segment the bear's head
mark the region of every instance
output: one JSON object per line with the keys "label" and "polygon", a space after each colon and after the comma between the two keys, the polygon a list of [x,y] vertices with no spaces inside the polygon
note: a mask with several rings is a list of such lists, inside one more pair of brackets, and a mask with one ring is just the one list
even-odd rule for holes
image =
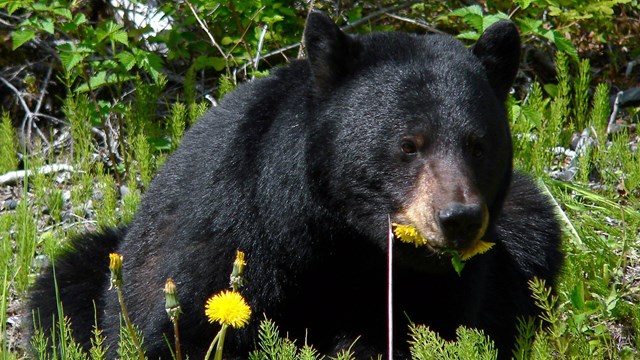
{"label": "bear's head", "polygon": [[308,138],[307,159],[310,165],[309,176],[314,194],[326,206],[327,210],[361,234],[386,250],[388,217],[392,222],[413,225],[428,242],[428,248],[416,249],[411,245],[397,245],[399,254],[418,262],[428,262],[424,256],[450,249],[464,250],[475,245],[491,228],[500,211],[509,186],[512,172],[512,144],[504,104],[518,68],[520,48],[518,31],[511,22],[501,21],[489,27],[471,50],[449,35],[417,35],[393,32],[354,36],[343,33],[324,13],[314,12],[308,16],[304,38],[313,84],[313,129]]}

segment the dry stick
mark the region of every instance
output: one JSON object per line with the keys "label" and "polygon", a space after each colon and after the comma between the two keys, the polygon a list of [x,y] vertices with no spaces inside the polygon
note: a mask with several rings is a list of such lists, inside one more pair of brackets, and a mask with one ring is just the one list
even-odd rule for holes
{"label": "dry stick", "polygon": [[[241,43],[245,44],[246,49],[246,36],[249,30],[253,24],[255,19],[265,8],[265,6],[263,6],[254,13],[250,19],[249,25],[244,30],[239,41],[229,50],[228,54],[231,56],[231,53],[235,50],[237,46]],[[251,55],[248,51],[248,53],[250,60],[247,64],[253,67],[253,60],[251,60]],[[234,79],[235,81],[237,71],[237,67],[233,74]],[[233,56],[232,58],[237,66],[239,65]],[[243,67],[242,70],[246,70],[246,67]],[[256,70],[255,68],[252,70]]]}
{"label": "dry stick", "polygon": [[613,134],[616,117],[619,109],[620,103],[620,97],[622,96],[623,92],[621,91],[617,93],[614,103],[613,109],[611,113],[606,131],[606,135],[610,135]]}
{"label": "dry stick", "polygon": [[[245,30],[240,21],[236,10],[235,5],[233,0],[229,0],[229,9],[231,10],[232,16],[236,24],[236,27],[243,33],[240,41],[244,46],[249,59],[248,63],[252,65],[254,72],[257,69],[253,65],[253,58],[250,49],[246,40],[245,35],[248,30],[252,24],[253,18]],[[264,7],[259,10],[256,14],[260,12]]]}
{"label": "dry stick", "polygon": [[259,40],[258,47],[255,60],[254,69],[256,71],[257,71],[259,63],[260,58],[260,54],[262,50],[263,42],[268,28],[267,24],[263,25],[262,31]]}
{"label": "dry stick", "polygon": [[[40,104],[42,103],[43,95],[41,91],[41,96],[38,102],[37,110],[32,112],[22,98],[20,91],[15,88],[10,82],[1,76],[0,75],[0,80],[15,93],[22,106],[26,113],[25,118],[26,120],[26,116],[43,117],[53,121],[60,124],[66,124],[66,122],[62,120],[52,116],[45,114],[39,113]],[[51,68],[50,68],[46,78],[47,83],[51,74]],[[23,120],[22,131],[24,135],[24,122]]]}
{"label": "dry stick", "polygon": [[387,7],[374,12],[341,28],[343,31],[347,31],[362,24],[371,20],[375,18],[381,17],[385,15],[389,12],[401,10],[411,6],[421,1],[411,0],[413,1],[407,1],[400,4]]}
{"label": "dry stick", "polygon": [[44,96],[47,93],[46,88],[48,85],[52,72],[53,68],[53,64],[50,64],[47,73],[40,89],[40,92],[38,100],[35,108],[34,113],[38,113],[40,109],[43,102]]}
{"label": "dry stick", "polygon": [[[301,44],[303,45],[299,47],[299,50],[296,58],[298,59],[302,59],[304,55],[304,52],[305,48],[301,41],[297,44]],[[307,16],[312,12],[315,6],[315,0],[310,0],[308,5],[307,12]],[[285,58],[286,60],[286,55]]]}
{"label": "dry stick", "polygon": [[33,127],[36,131],[40,137],[45,143],[49,148],[50,145],[46,138],[37,125],[33,121],[33,119],[38,117],[35,114],[39,113],[41,107],[43,102],[44,96],[47,93],[46,88],[48,86],[52,72],[53,68],[53,64],[50,64],[47,73],[40,89],[38,100],[37,99],[35,110],[31,114],[29,122],[30,124],[30,128]]}
{"label": "dry stick", "polygon": [[40,167],[38,170],[23,170],[13,171],[0,175],[0,185],[4,185],[12,183],[15,183],[19,180],[36,172],[40,174],[46,174],[65,171],[73,172],[75,171],[73,167],[69,165],[63,164],[53,164]]}
{"label": "dry stick", "polygon": [[394,19],[410,23],[417,26],[427,30],[427,31],[438,34],[443,34],[445,33],[441,31],[432,26],[425,22],[424,21],[412,19],[404,17],[390,13],[385,13],[386,16]]}
{"label": "dry stick", "polygon": [[[114,169],[117,168],[116,157],[111,147],[111,141],[109,131],[107,127],[107,123],[105,118],[105,132],[104,130],[105,137],[105,145],[107,149],[107,153]],[[90,96],[94,105],[95,110],[97,114],[101,114],[100,107],[93,89],[90,83],[90,77],[88,73],[86,68],[83,68],[82,71],[87,84]],[[123,184],[120,175],[118,171],[114,171],[114,172],[118,186]]]}
{"label": "dry stick", "polygon": [[188,6],[196,19],[200,26],[205,32],[208,36],[213,46],[218,50],[225,60],[226,63],[228,68],[228,57],[223,50],[218,44],[210,32],[207,25],[200,19],[192,4],[187,0],[185,0],[185,2]]}
{"label": "dry stick", "polygon": [[[30,123],[28,120],[32,118],[33,114],[24,100],[20,91],[16,88],[8,81],[4,78],[0,76],[0,80],[13,92],[14,92],[23,109],[25,112],[25,116],[22,123],[21,128],[21,133],[24,141],[28,142],[30,138],[30,126],[25,131],[26,124]],[[47,145],[48,145],[47,139],[43,139]]]}

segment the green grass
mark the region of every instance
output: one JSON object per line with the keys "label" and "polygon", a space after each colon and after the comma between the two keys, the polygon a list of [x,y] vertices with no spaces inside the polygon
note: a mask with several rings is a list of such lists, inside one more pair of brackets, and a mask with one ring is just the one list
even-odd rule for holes
{"label": "green grass", "polygon": [[[536,175],[558,205],[557,210],[564,229],[564,250],[567,255],[555,296],[548,295],[543,284],[533,283],[532,288],[550,326],[543,330],[525,319],[521,322],[517,359],[583,358],[614,359],[631,359],[640,357],[640,320],[639,293],[640,261],[638,239],[640,224],[640,168],[637,155],[629,150],[629,134],[622,132],[609,139],[605,132],[609,113],[607,85],[599,85],[590,99],[587,95],[588,63],[581,62],[575,75],[569,72],[569,60],[560,55],[558,63],[559,85],[546,89],[534,83],[525,102],[510,100],[508,106],[513,130],[516,167]],[[22,299],[35,276],[34,254],[53,254],[61,244],[55,239],[64,239],[89,227],[118,225],[130,221],[140,200],[140,195],[167,154],[153,146],[147,133],[157,133],[159,129],[144,129],[145,120],[154,109],[124,111],[127,126],[135,130],[131,143],[122,142],[117,146],[130,165],[123,178],[129,190],[122,195],[112,168],[106,168],[103,163],[89,160],[97,145],[86,141],[92,134],[86,123],[91,104],[85,97],[79,95],[66,100],[65,107],[71,126],[73,147],[54,156],[26,158],[25,167],[34,169],[46,163],[63,162],[69,158],[80,171],[72,172],[65,185],[70,188],[70,200],[64,201],[61,187],[48,175],[36,173],[23,181],[30,196],[22,196],[16,210],[0,213],[0,274],[3,278],[0,321],[5,332],[8,301]],[[466,329],[460,329],[457,342],[447,342],[417,324],[413,329],[415,358],[494,357],[491,345],[481,333]],[[282,358],[316,359],[321,357],[311,346],[280,337],[275,324],[265,320],[262,326],[259,349],[250,356],[255,359]],[[177,103],[168,113],[164,128],[172,148],[180,141],[186,124],[203,112],[207,105]],[[556,147],[568,148],[572,133],[582,133],[587,128],[594,142],[572,160],[577,173],[569,182],[552,179],[548,173],[564,169],[571,159],[552,150]],[[71,342],[65,341],[66,358],[104,358],[102,346],[97,346],[90,355],[81,354]],[[149,88],[138,99],[138,106],[155,107],[158,88]],[[35,337],[37,348],[43,350],[54,342],[71,337],[63,325],[55,340]],[[2,337],[0,345],[1,359],[19,358],[23,353],[8,348],[8,342]],[[16,159],[15,147],[3,146],[0,150],[0,159]],[[4,114],[0,136],[4,140],[13,136],[6,126],[8,119]],[[122,352],[131,353],[131,345],[125,335]],[[5,171],[13,170],[17,165],[10,165]],[[346,359],[352,356],[347,352],[341,355]],[[64,221],[63,213],[71,214]]]}

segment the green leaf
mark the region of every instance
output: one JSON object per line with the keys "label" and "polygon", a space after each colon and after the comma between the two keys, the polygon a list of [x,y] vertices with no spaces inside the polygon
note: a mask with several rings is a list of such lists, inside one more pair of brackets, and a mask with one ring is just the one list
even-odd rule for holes
{"label": "green leaf", "polygon": [[222,38],[221,43],[221,44],[226,46],[227,45],[234,43],[234,40],[231,38],[227,36],[226,36]]}
{"label": "green leaf", "polygon": [[157,55],[153,53],[144,51],[139,49],[134,49],[134,56],[135,54],[137,64],[149,74],[156,83],[160,80],[161,71],[163,62],[161,58]]}
{"label": "green leaf", "polygon": [[128,71],[132,69],[136,62],[136,60],[133,54],[127,51],[124,51],[117,54],[116,57],[118,60],[125,68]]}
{"label": "green leaf", "polygon": [[501,20],[509,19],[508,15],[507,15],[503,13],[500,13],[496,14],[488,15],[482,18],[482,31],[483,31],[488,28],[488,27]]}
{"label": "green leaf", "polygon": [[79,13],[74,16],[73,21],[74,24],[79,25],[83,24],[87,22],[87,20],[86,16],[82,13]]}
{"label": "green leaf", "polygon": [[[549,94],[550,97],[554,98],[557,96],[558,92],[558,88],[556,84],[552,84],[551,83],[543,85],[543,87],[546,93]],[[585,209],[580,209],[583,210]]]}
{"label": "green leaf", "polygon": [[128,45],[128,36],[126,32],[122,30],[120,30],[112,33],[110,37],[112,41],[118,42],[124,45]]}
{"label": "green leaf", "polygon": [[532,18],[525,17],[527,18],[518,19],[517,21],[520,28],[521,32],[526,33],[530,32],[531,33],[540,34],[540,29],[543,23],[541,20],[537,20]]}
{"label": "green leaf", "polygon": [[454,16],[463,17],[470,14],[473,14],[481,16],[484,14],[480,5],[472,5],[463,8],[455,9],[455,10],[451,12],[450,16]]}
{"label": "green leaf", "polygon": [[584,284],[582,282],[578,282],[571,291],[570,296],[571,303],[573,307],[580,311],[584,310],[585,306]]}
{"label": "green leaf", "polygon": [[558,33],[556,34],[554,43],[558,49],[559,50],[564,52],[575,60],[579,59],[578,58],[578,55],[577,50],[574,46],[570,41],[570,40],[565,37],[562,34]]}
{"label": "green leaf", "polygon": [[60,7],[61,8],[56,8],[53,10],[54,14],[61,16],[69,20],[71,20],[73,15],[69,9]]}
{"label": "green leaf", "polygon": [[0,0],[0,8],[2,8],[6,7],[8,12],[8,15],[11,15],[16,11],[25,7],[26,3],[22,1],[8,0]]}
{"label": "green leaf", "polygon": [[50,34],[54,34],[54,24],[52,19],[51,18],[47,18],[42,20],[39,22],[39,28],[46,32]]}
{"label": "green leaf", "polygon": [[483,17],[482,15],[472,14],[468,14],[463,17],[464,21],[469,25],[475,29],[476,31],[481,32],[483,31]]}
{"label": "green leaf", "polygon": [[15,50],[21,46],[25,43],[31,40],[35,37],[36,33],[34,31],[30,30],[17,30],[19,31],[14,31],[12,35],[13,46],[13,50]]}
{"label": "green leaf", "polygon": [[80,52],[75,46],[70,43],[66,43],[58,46],[58,50],[61,51],[59,55],[64,68],[68,72],[79,63],[86,57],[86,53]]}
{"label": "green leaf", "polygon": [[531,3],[533,3],[534,0],[515,0],[513,1],[523,9],[527,9]]}
{"label": "green leaf", "polygon": [[171,150],[171,144],[170,140],[166,138],[161,138],[155,137],[153,138],[149,138],[148,141],[156,150],[161,151],[166,151]]}
{"label": "green leaf", "polygon": [[457,38],[462,39],[474,40],[478,40],[480,36],[480,34],[476,31],[466,31],[468,32],[464,32],[457,35]]}
{"label": "green leaf", "polygon": [[80,92],[80,93],[89,91],[89,89],[94,90],[103,85],[106,83],[107,74],[106,71],[101,71],[96,74],[90,78],[88,83],[86,82],[82,84],[77,88],[76,87],[76,92]]}
{"label": "green leaf", "polygon": [[[271,25],[277,22],[284,20],[284,17],[280,15],[273,15],[275,16],[267,17],[269,16],[261,18],[262,22],[263,22],[269,25]],[[361,12],[360,13],[361,15]]]}
{"label": "green leaf", "polygon": [[52,8],[43,1],[44,2],[37,2],[32,4],[32,8],[37,12],[43,12],[52,10]]}
{"label": "green leaf", "polygon": [[459,276],[461,276],[461,273],[465,265],[464,261],[462,260],[461,256],[458,251],[451,251],[450,254],[452,255],[451,262],[454,269]]}

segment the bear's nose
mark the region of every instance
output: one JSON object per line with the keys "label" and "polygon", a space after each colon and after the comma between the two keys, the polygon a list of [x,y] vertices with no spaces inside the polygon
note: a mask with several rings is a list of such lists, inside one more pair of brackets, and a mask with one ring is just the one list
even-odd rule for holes
{"label": "bear's nose", "polygon": [[483,207],[479,204],[464,204],[456,202],[452,202],[439,212],[438,216],[440,224],[447,246],[460,249],[470,245],[475,240],[482,235],[478,233],[483,230],[484,216]]}

